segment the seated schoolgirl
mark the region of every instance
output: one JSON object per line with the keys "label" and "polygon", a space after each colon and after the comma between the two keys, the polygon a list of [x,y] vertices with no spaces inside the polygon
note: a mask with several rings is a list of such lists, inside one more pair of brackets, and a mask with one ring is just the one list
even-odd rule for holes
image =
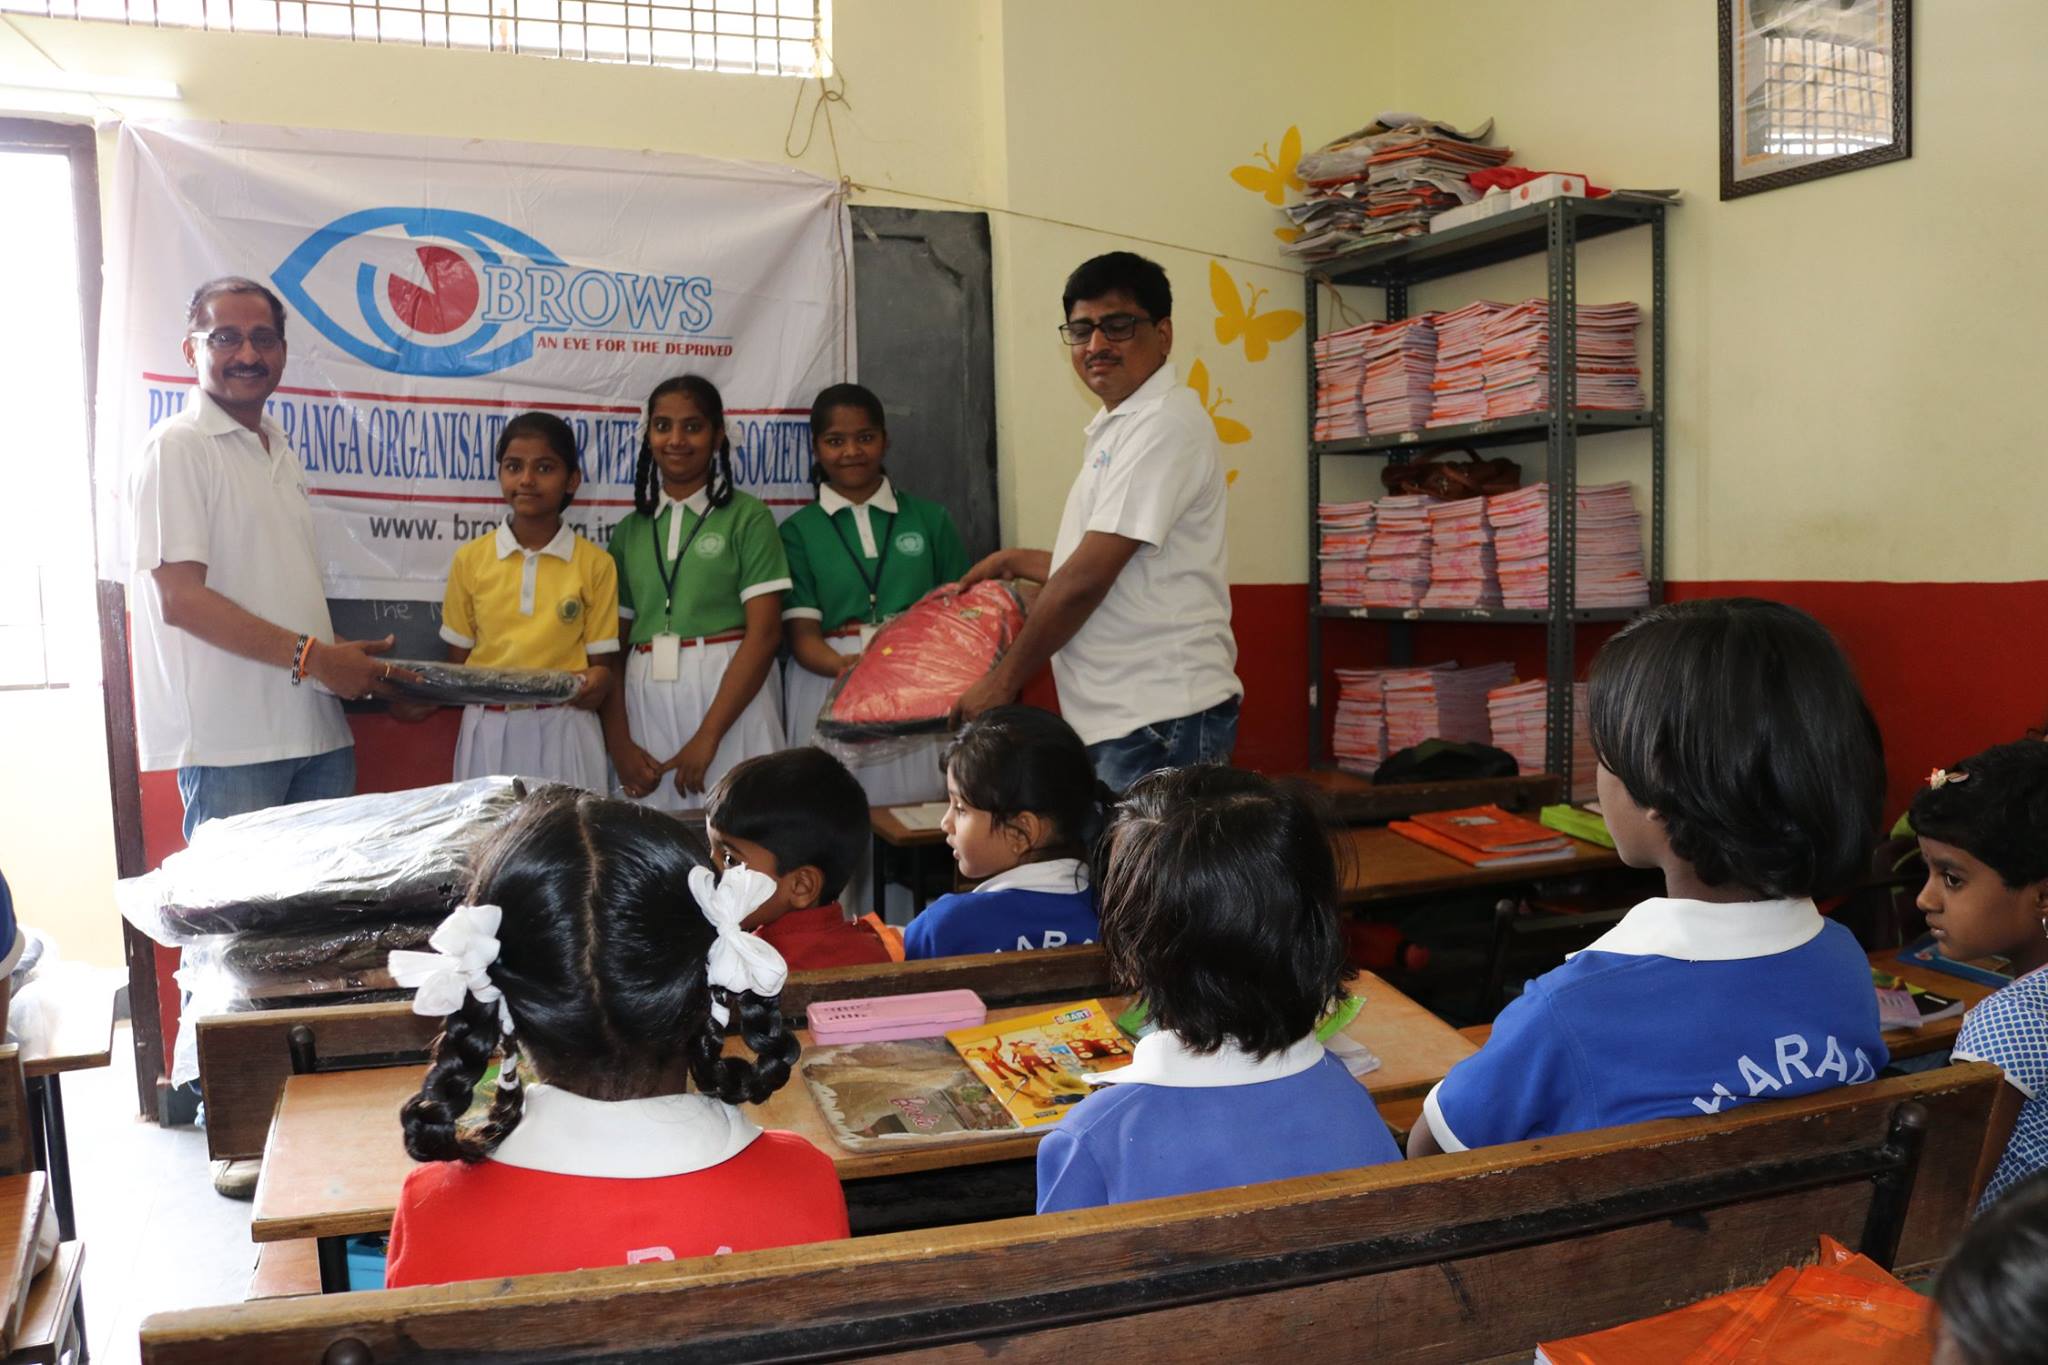
{"label": "seated schoolgirl", "polygon": [[2032,1173],[2048,1167],[2048,969],[2048,833],[2048,743],[2027,740],[1995,746],[1946,770],[1937,770],[1912,804],[1909,817],[1929,872],[1918,902],[1944,956],[1964,960],[1993,955],[2007,957],[2014,980],[1975,1005],[1965,1017],[1952,1057],[1995,1063],[2025,1097],[2004,1154],[1985,1191],[1981,1208],[1990,1206]]}
{"label": "seated schoolgirl", "polygon": [[[515,708],[474,704],[464,707],[453,767],[455,781],[492,774],[555,781],[602,793],[611,781],[597,711],[611,691],[619,648],[618,579],[611,556],[565,524],[562,515],[580,487],[580,461],[573,431],[561,417],[535,410],[512,417],[498,437],[494,456],[509,515],[496,529],[458,548],[448,573],[440,632],[452,661],[481,667],[546,669],[583,673],[583,686],[569,704]],[[393,710],[402,719],[419,719],[434,708],[402,703]]]}
{"label": "seated schoolgirl", "polygon": [[1132,1063],[1061,1118],[1042,1140],[1037,1157],[1037,1208],[1042,1213],[1168,1196],[1384,1163],[1401,1156],[1365,1087],[1315,1037],[1316,1022],[1344,999],[1349,969],[1336,909],[1337,878],[1327,831],[1300,796],[1256,773],[1199,765],[1155,774],[1139,781],[1122,801],[1099,855],[1102,940],[1121,984],[1144,999],[1159,1030],[1139,1039]]}
{"label": "seated schoolgirl", "polygon": [[[847,1237],[847,1211],[831,1159],[794,1134],[761,1130],[736,1106],[760,1102],[789,1080],[798,1047],[776,1008],[785,970],[774,950],[739,925],[774,890],[771,881],[739,868],[714,881],[681,823],[654,810],[550,786],[529,799],[483,851],[469,897],[433,934],[433,953],[393,952],[390,969],[401,985],[418,987],[414,1010],[447,1016],[422,1088],[401,1110],[406,1148],[417,1162],[398,1200],[390,1241],[386,1284],[400,1286],[614,1266]],[[504,1052],[493,1105],[480,1126],[458,1126],[494,1053]],[[752,1058],[724,1055],[728,1015],[735,1015]]]}
{"label": "seated schoolgirl", "polygon": [[1072,728],[1054,714],[1020,704],[994,708],[961,730],[944,754],[948,808],[941,822],[961,878],[981,881],[973,891],[943,896],[920,913],[904,931],[906,957],[917,959],[1095,943],[1099,925],[1087,860],[1106,822],[1112,795],[1096,778],[1086,750]]}
{"label": "seated schoolgirl", "polygon": [[1933,1365],[2039,1365],[2048,1355],[2048,1174],[2034,1174],[2010,1189],[1997,1207],[1978,1216],[1942,1268],[1933,1293],[1940,1321]]}
{"label": "seated schoolgirl", "polygon": [[774,946],[792,970],[801,970],[903,960],[901,933],[872,914],[854,915],[842,907],[840,897],[867,852],[870,836],[868,796],[845,766],[825,751],[805,746],[747,760],[731,769],[708,794],[705,810],[713,867],[721,872],[743,866],[774,880],[775,894],[750,914],[743,925]]}
{"label": "seated schoolgirl", "polygon": [[1594,660],[1589,686],[1590,724],[1602,810],[1623,863],[1663,872],[1666,895],[1640,903],[1600,939],[1527,987],[1498,1017],[1488,1043],[1432,1089],[1407,1144],[1410,1157],[1675,1116],[1721,1113],[1752,1100],[1790,1097],[1871,1078],[1887,1063],[1866,956],[1847,928],[1822,918],[1812,898],[1849,886],[1865,866],[1880,826],[1884,771],[1878,730],[1840,647],[1816,621],[1791,607],[1752,599],[1715,599],[1655,607],[1613,637]]}

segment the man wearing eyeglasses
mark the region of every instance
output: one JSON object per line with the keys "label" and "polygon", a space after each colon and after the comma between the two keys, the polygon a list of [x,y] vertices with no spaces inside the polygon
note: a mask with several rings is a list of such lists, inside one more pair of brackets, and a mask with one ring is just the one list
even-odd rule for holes
{"label": "man wearing eyeglasses", "polygon": [[177,769],[187,839],[202,821],[291,803],[353,794],[356,779],[352,739],[338,699],[386,695],[392,666],[377,658],[393,641],[334,642],[301,465],[284,431],[263,409],[282,378],[287,356],[284,307],[271,291],[252,280],[230,277],[204,283],[191,298],[182,353],[198,379],[190,403],[150,431],[132,493],[134,662],[140,766],[144,771]]}
{"label": "man wearing eyeglasses", "polygon": [[1087,426],[1082,466],[1069,493],[1053,550],[1001,550],[976,565],[964,582],[1017,577],[1045,583],[1020,636],[993,670],[963,697],[955,713],[961,721],[1016,698],[1023,684],[1050,660],[1063,714],[1088,746],[1099,779],[1117,791],[1157,768],[1230,761],[1242,688],[1236,676],[1225,548],[1226,484],[1213,422],[1168,362],[1173,339],[1170,284],[1160,266],[1134,253],[1114,252],[1085,261],[1066,281],[1060,334],[1078,377],[1104,404]]}

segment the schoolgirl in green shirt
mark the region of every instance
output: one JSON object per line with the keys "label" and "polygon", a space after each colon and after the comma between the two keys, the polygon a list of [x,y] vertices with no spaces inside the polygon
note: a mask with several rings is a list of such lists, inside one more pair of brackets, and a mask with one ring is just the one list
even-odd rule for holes
{"label": "schoolgirl in green shirt", "polygon": [[776,667],[781,596],[792,584],[772,514],[761,501],[734,488],[722,397],[709,379],[688,375],[664,381],[650,393],[635,481],[635,508],[614,529],[609,549],[618,566],[621,625],[627,636],[625,683],[608,698],[604,712],[606,746],[624,795],[666,810],[700,807],[702,794],[738,761],[784,748]]}
{"label": "schoolgirl in green shirt", "polygon": [[[957,530],[945,507],[895,488],[884,468],[888,439],[883,407],[874,393],[858,384],[837,384],[819,392],[810,413],[817,501],[787,518],[780,530],[793,584],[782,606],[783,627],[794,662],[785,675],[789,742],[807,743],[833,679],[854,663],[875,628],[937,587],[958,580],[970,566]],[[875,805],[937,799],[945,793],[937,755],[942,736],[906,755],[862,764],[860,752],[840,750]]]}

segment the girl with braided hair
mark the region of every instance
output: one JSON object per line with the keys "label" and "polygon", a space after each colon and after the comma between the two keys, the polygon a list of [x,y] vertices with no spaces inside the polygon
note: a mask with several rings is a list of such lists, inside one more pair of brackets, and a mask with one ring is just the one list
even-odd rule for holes
{"label": "girl with braided hair", "polygon": [[[776,1005],[787,968],[773,948],[739,926],[775,890],[773,881],[740,866],[716,879],[680,823],[646,807],[552,787],[530,798],[484,850],[470,896],[434,933],[431,953],[393,952],[391,970],[401,985],[418,986],[414,1011],[446,1018],[421,1090],[400,1111],[407,1150],[421,1165],[409,1175],[394,1216],[386,1281],[391,1287],[630,1264],[847,1237],[846,1205],[830,1159],[796,1134],[761,1130],[736,1106],[760,1102],[789,1080],[799,1050]],[[481,1123],[461,1123],[493,1055],[503,1054],[494,1100]],[[734,1020],[752,1058],[725,1055],[727,1023]]]}

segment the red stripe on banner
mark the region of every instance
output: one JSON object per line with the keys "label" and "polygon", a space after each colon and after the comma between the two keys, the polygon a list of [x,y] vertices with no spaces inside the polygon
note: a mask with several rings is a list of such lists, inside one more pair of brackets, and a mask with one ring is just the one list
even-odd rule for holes
{"label": "red stripe on banner", "polygon": [[[535,406],[532,402],[470,397],[404,395],[349,391],[323,390],[280,385],[276,392],[297,396],[320,397],[367,401],[529,409]],[[641,409],[636,405],[621,406],[617,405],[551,403],[544,406],[547,411],[589,412],[638,415]],[[727,415],[809,416],[809,408],[777,408],[741,409],[727,408]],[[143,372],[141,376],[147,382],[196,386],[196,377],[169,375]]]}
{"label": "red stripe on banner", "polygon": [[[308,488],[309,495],[342,498],[353,498],[378,501],[494,505],[504,503],[503,497],[394,493],[366,490],[327,488]],[[575,506],[605,506],[632,507],[633,499],[608,499],[586,498],[578,496]],[[799,507],[809,505],[811,498],[759,498],[765,505]]]}

